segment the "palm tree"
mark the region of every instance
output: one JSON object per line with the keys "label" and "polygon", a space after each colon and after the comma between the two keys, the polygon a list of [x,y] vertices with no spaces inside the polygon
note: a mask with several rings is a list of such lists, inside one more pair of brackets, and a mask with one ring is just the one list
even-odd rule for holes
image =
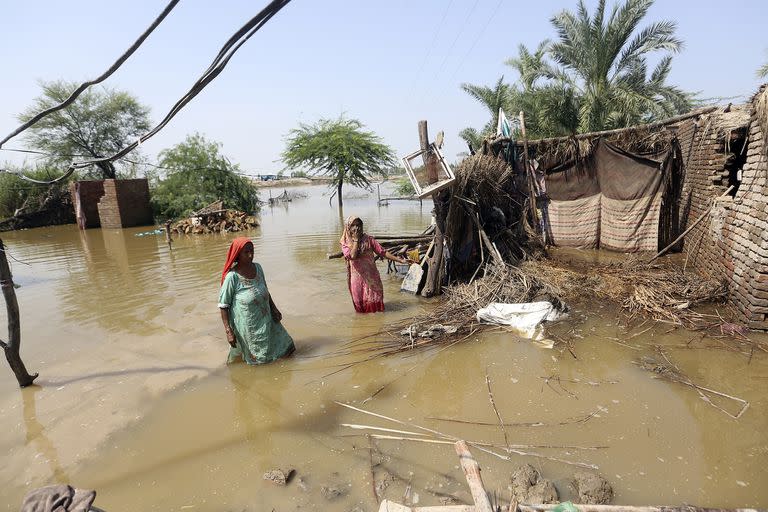
{"label": "palm tree", "polygon": [[[463,84],[462,89],[483,104],[491,114],[491,120],[481,133],[469,127],[459,134],[466,140],[480,139],[495,128],[499,105],[510,113],[525,112],[528,135],[532,138],[556,136],[624,127],[667,117],[686,112],[693,106],[693,96],[667,83],[672,61],[671,53],[681,50],[682,44],[674,35],[676,24],[668,21],[658,22],[637,30],[654,0],[627,0],[614,6],[606,16],[606,0],[600,0],[593,16],[586,9],[583,0],[579,0],[576,13],[564,10],[551,19],[559,37],[553,42],[545,40],[532,50],[523,45],[518,46],[518,55],[506,61],[520,76],[514,85],[503,84],[503,77],[492,87]],[[646,59],[650,53],[667,52],[649,75]]]}
{"label": "palm tree", "polygon": [[691,108],[691,96],[676,87],[666,84],[671,66],[671,55],[665,55],[648,78],[646,57],[650,54],[659,51],[674,53],[682,49],[682,42],[674,36],[676,24],[670,20],[653,23],[638,31],[639,26],[654,0],[627,0],[622,4],[616,3],[606,18],[606,0],[600,0],[593,17],[589,14],[583,0],[579,0],[576,14],[565,9],[551,19],[559,37],[546,51],[555,64],[541,67],[541,74],[550,80],[569,83],[579,98],[579,131],[586,132],[625,126],[685,112]]}
{"label": "palm tree", "polygon": [[768,62],[767,62],[761,66],[757,71],[756,74],[758,78],[768,78]]}
{"label": "palm tree", "polygon": [[498,121],[499,109],[508,110],[511,91],[511,87],[503,82],[504,76],[502,75],[492,87],[471,84],[465,83],[461,85],[462,89],[486,108],[491,115],[491,119],[481,131],[471,128],[465,128],[458,135],[475,148],[479,147],[484,136],[495,133],[496,128]]}

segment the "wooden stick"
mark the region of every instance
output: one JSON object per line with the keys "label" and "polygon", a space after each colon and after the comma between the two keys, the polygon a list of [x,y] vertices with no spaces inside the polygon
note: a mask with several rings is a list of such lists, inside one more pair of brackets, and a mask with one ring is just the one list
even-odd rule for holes
{"label": "wooden stick", "polygon": [[[649,264],[664,254],[670,249],[678,242],[681,240],[704,219],[709,213],[712,209],[716,203],[715,202],[698,218],[697,218],[691,226],[687,229],[678,237],[666,247],[660,251],[652,258],[648,262]],[[728,194],[733,190],[734,186],[731,186],[717,198],[723,197]]]}
{"label": "wooden stick", "polygon": [[491,405],[498,419],[500,427],[504,436],[505,444],[508,450],[510,449],[510,445],[507,433],[504,424],[503,420],[496,406],[491,388],[490,378],[488,374],[486,368],[486,382],[488,390]]}
{"label": "wooden stick", "polygon": [[385,428],[366,425],[356,424],[351,424],[343,423],[339,425],[357,430],[374,430],[398,434],[410,435],[417,436],[421,436],[426,435],[420,433],[409,431]]}
{"label": "wooden stick", "polygon": [[171,226],[171,221],[166,221],[164,226],[166,239],[167,245],[168,243],[169,250],[172,249],[172,245]]}
{"label": "wooden stick", "polygon": [[476,460],[469,450],[465,441],[460,440],[455,443],[455,450],[460,460],[461,465],[472,495],[476,512],[494,512],[487,494],[484,488],[480,472],[480,468]]}
{"label": "wooden stick", "polygon": [[475,512],[475,507],[468,505],[452,505],[440,506],[418,507],[410,507],[388,500],[383,500],[380,505],[379,512]]}
{"label": "wooden stick", "polygon": [[532,216],[534,223],[534,230],[538,235],[539,231],[539,224],[536,200],[535,185],[533,175],[533,169],[530,167],[528,159],[528,143],[525,126],[524,116],[524,112],[521,110],[519,115],[521,126],[521,134],[523,138],[524,148],[523,159],[529,190]]}
{"label": "wooden stick", "polygon": [[[334,401],[337,405],[369,415],[394,422],[394,423],[428,432],[438,437],[451,440],[455,442],[459,440],[457,437],[445,434],[436,430],[400,420],[380,414],[369,411],[344,403],[338,401]],[[570,461],[565,459],[543,455],[538,453],[519,450],[514,448],[506,450],[508,454],[514,454],[522,456],[529,456],[589,469],[600,469],[597,465],[587,463]],[[494,456],[503,460],[511,460],[511,456],[501,454],[481,446],[473,445],[479,450],[483,452]]]}
{"label": "wooden stick", "polygon": [[[601,136],[612,135],[645,129],[645,130],[657,128],[676,123],[712,112],[718,108],[713,106],[702,109],[697,111],[691,112],[653,123],[623,128],[578,134],[574,135],[540,139],[530,141],[531,144],[554,143],[575,139],[577,140],[593,138]],[[509,138],[505,137],[496,139],[490,144],[497,144],[503,142],[516,142]]]}
{"label": "wooden stick", "polygon": [[[765,512],[765,509],[741,508],[730,509],[712,508],[705,508],[688,505],[680,506],[631,506],[609,505],[573,504],[580,512]],[[549,512],[559,505],[556,504],[546,505],[528,505],[520,504],[517,509],[521,512]]]}
{"label": "wooden stick", "polygon": [[[608,446],[587,446],[565,445],[530,445],[514,444],[507,446],[503,446],[489,443],[474,441],[467,441],[468,445],[479,447],[501,448],[503,449],[510,448],[523,449],[538,448],[557,449],[598,450],[610,448]],[[418,437],[418,438],[380,434],[365,434],[374,439],[419,442],[431,444],[454,444],[456,441]],[[339,435],[339,437],[358,437],[364,434]],[[369,428],[375,429],[373,426]]]}

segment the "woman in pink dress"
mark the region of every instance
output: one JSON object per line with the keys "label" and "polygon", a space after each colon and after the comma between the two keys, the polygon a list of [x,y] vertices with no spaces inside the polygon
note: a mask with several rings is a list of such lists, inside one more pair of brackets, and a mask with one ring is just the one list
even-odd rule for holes
{"label": "woman in pink dress", "polygon": [[383,288],[380,276],[374,260],[375,255],[400,263],[408,263],[407,259],[395,256],[385,250],[373,237],[364,233],[362,220],[358,217],[351,216],[347,220],[344,231],[340,240],[343,254],[347,264],[348,285],[355,309],[359,313],[366,313],[384,311]]}

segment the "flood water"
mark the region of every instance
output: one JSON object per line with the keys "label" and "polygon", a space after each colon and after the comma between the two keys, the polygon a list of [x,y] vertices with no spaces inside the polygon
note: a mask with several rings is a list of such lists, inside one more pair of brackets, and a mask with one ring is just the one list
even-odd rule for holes
{"label": "flood water", "polygon": [[[433,506],[449,495],[469,504],[471,498],[452,445],[369,438],[341,423],[370,425],[411,432],[418,430],[337,406],[337,400],[458,438],[504,445],[505,441],[489,399],[486,374],[490,380],[497,409],[506,423],[538,423],[505,428],[510,444],[531,446],[519,450],[596,467],[614,485],[616,504],[694,504],[717,507],[768,507],[768,403],[768,356],[683,348],[695,335],[658,326],[637,336],[617,325],[617,313],[599,303],[578,308],[565,322],[577,329],[573,354],[545,348],[502,331],[475,336],[451,347],[366,362],[329,376],[344,359],[329,356],[343,343],[371,333],[399,319],[429,311],[431,302],[398,292],[400,282],[380,263],[388,312],[356,316],[346,289],[344,262],[325,258],[339,248],[340,216],[320,187],[293,188],[310,196],[261,212],[261,227],[249,233],[272,294],[297,345],[296,356],[268,366],[225,365],[227,345],[216,304],[220,271],[232,234],[177,238],[170,252],[161,235],[135,236],[149,228],[78,231],[74,225],[2,234],[12,262],[22,318],[22,354],[30,371],[41,372],[36,386],[20,391],[7,366],[0,373],[0,453],[0,510],[18,510],[25,492],[58,481],[98,491],[95,505],[106,510],[210,511],[277,510],[376,510],[371,481],[371,460],[375,480],[386,498]],[[431,203],[397,202],[377,208],[375,196],[351,189],[343,213],[361,215],[369,233],[418,234],[429,224]],[[508,461],[474,449],[486,487],[507,504],[510,471],[529,462],[556,484],[562,499],[576,499],[568,483],[580,467],[539,457],[514,455]],[[746,400],[751,405],[737,420],[703,401],[693,388],[657,379],[633,363],[656,345],[667,345],[670,358],[697,384]],[[284,488],[262,480],[262,474],[274,468],[296,469],[295,478]],[[715,403],[734,414],[742,405],[726,398]],[[490,423],[486,426],[447,422],[447,418]],[[393,436],[416,438],[415,434],[378,432]],[[362,402],[388,383],[371,401]],[[617,337],[631,347],[608,340]]]}

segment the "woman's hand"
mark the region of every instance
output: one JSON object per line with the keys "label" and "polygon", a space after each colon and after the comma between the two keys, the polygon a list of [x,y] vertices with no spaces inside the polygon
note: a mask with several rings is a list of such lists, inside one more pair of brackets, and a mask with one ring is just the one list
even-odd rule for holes
{"label": "woman's hand", "polygon": [[230,346],[234,348],[236,345],[236,339],[234,334],[232,330],[227,328],[226,333],[227,340]]}

